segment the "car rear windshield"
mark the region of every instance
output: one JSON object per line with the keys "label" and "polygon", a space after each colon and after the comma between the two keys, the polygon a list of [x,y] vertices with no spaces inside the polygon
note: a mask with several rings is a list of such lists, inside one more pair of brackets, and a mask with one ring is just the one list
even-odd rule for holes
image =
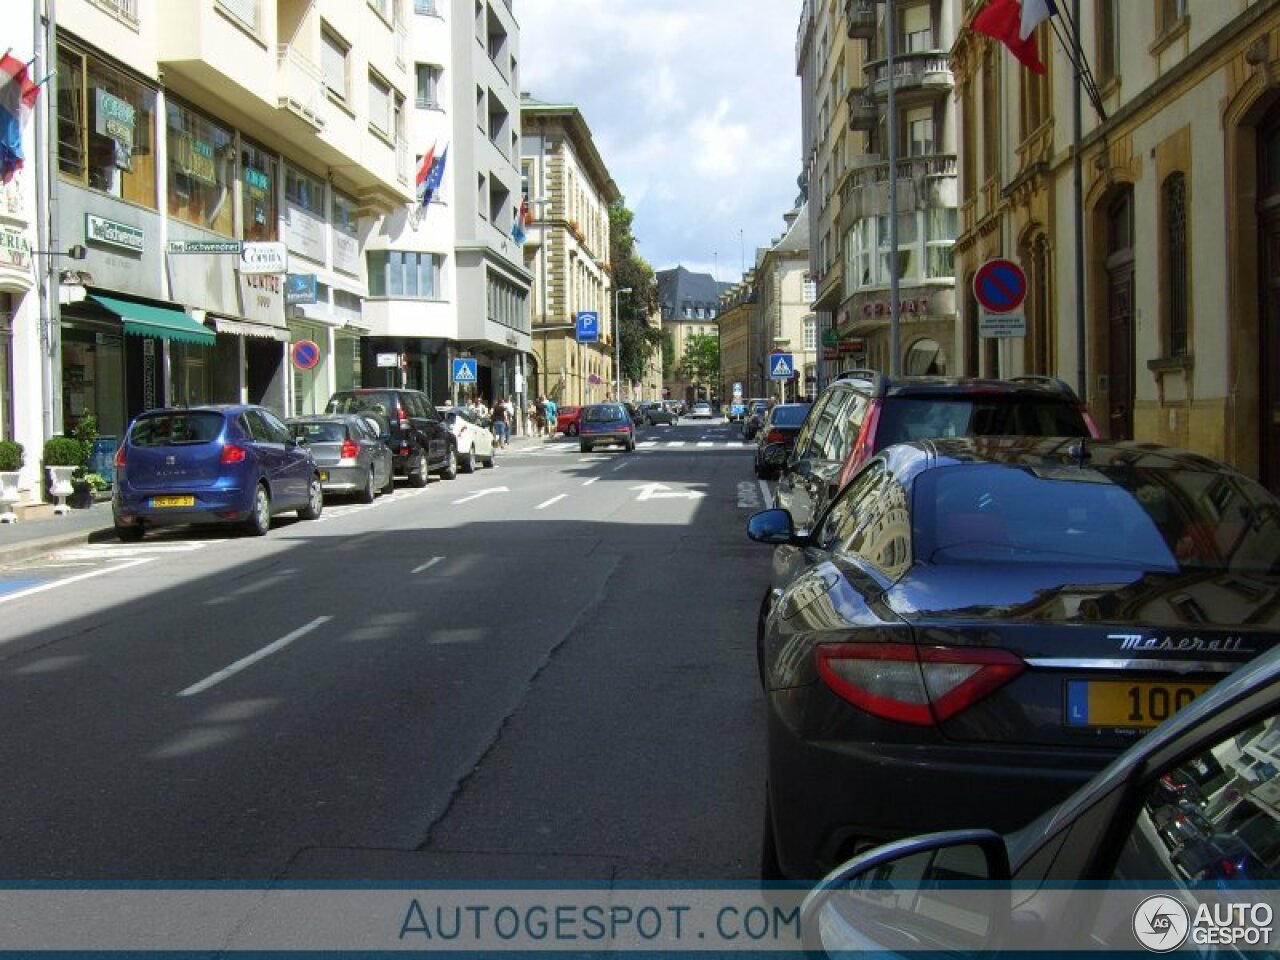
{"label": "car rear windshield", "polygon": [[800,426],[809,412],[809,405],[788,405],[775,406],[772,416],[772,424],[779,426]]}
{"label": "car rear windshield", "polygon": [[219,413],[211,411],[183,411],[170,413],[158,413],[141,417],[134,423],[129,436],[130,443],[137,447],[153,447],[210,443],[216,441],[222,432],[223,416]]}
{"label": "car rear windshield", "polygon": [[1082,414],[1074,402],[1064,399],[1018,395],[891,396],[883,405],[875,442],[877,451],[895,443],[931,438],[965,436],[1054,436],[1072,437],[1089,436],[1089,431]]}
{"label": "car rear windshield", "polygon": [[335,394],[329,401],[326,407],[327,413],[375,413],[385,417],[399,407],[394,396],[388,392],[375,391],[343,394]]}
{"label": "car rear windshield", "polygon": [[1280,504],[1259,485],[1245,478],[1206,470],[1133,467],[1094,467],[972,465],[933,469],[919,476],[913,488],[913,534],[918,558],[928,563],[951,564],[982,562],[1080,563],[1161,571],[1190,570],[1280,573]]}
{"label": "car rear windshield", "polygon": [[582,416],[587,422],[598,423],[616,422],[624,419],[624,412],[620,406],[612,405],[587,407]]}
{"label": "car rear windshield", "polygon": [[290,424],[290,429],[295,437],[304,437],[311,443],[342,442],[347,438],[346,425],[342,423],[320,421],[322,422],[303,422]]}

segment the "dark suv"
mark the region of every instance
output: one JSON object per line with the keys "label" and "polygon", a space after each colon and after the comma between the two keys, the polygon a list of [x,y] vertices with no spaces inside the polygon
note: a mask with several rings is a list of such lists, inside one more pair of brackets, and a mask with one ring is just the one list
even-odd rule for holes
{"label": "dark suv", "polygon": [[326,413],[354,413],[373,417],[379,424],[382,439],[392,451],[394,474],[408,477],[411,486],[425,487],[430,473],[437,473],[445,479],[457,477],[456,440],[427,395],[419,391],[406,389],[368,388],[339,391],[332,395],[326,406]]}
{"label": "dark suv", "polygon": [[779,471],[774,505],[789,510],[798,528],[806,528],[869,457],[896,442],[962,436],[1024,436],[1099,437],[1098,430],[1086,408],[1067,384],[1054,378],[1030,376],[1002,380],[931,377],[888,377],[876,371],[856,370],[841,375],[826,388],[811,409],[791,451],[780,445],[767,447],[760,455],[765,468]]}

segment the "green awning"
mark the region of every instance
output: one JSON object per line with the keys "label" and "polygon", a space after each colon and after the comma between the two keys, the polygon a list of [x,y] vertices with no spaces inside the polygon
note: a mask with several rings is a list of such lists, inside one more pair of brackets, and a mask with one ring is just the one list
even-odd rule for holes
{"label": "green awning", "polygon": [[126,334],[160,338],[212,347],[216,341],[215,333],[180,310],[155,306],[98,295],[90,295],[92,299],[122,319]]}

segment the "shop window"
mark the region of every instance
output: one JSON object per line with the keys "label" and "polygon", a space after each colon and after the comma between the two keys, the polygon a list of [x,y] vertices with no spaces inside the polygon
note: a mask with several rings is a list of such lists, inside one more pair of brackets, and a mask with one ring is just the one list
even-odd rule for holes
{"label": "shop window", "polygon": [[234,145],[232,133],[172,99],[167,106],[168,148],[168,212],[171,217],[228,236],[233,235],[232,186],[232,170],[234,163]]}
{"label": "shop window", "polygon": [[360,266],[359,246],[358,204],[355,198],[334,190],[332,204],[333,248],[333,264],[335,268],[351,274],[358,274]]}
{"label": "shop window", "polygon": [[59,172],[91,188],[153,209],[157,207],[154,157],[156,92],[91,56],[66,46],[59,48],[57,75]]}
{"label": "shop window", "polygon": [[258,147],[246,144],[241,153],[243,239],[252,242],[273,241],[278,239],[278,226],[279,212],[277,198],[277,189],[279,174],[279,163],[276,157]]}

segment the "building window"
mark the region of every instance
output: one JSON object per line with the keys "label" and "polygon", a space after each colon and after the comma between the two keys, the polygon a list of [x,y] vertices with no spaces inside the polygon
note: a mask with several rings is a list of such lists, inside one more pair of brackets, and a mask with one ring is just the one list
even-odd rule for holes
{"label": "building window", "polygon": [[440,283],[444,256],[439,254],[407,251],[367,251],[369,293],[371,297],[395,297],[439,300],[444,298]]}
{"label": "building window", "polygon": [[388,83],[376,74],[371,72],[368,77],[368,98],[369,120],[370,126],[385,137],[390,137],[393,131],[391,89]]}
{"label": "building window", "polygon": [[258,28],[258,0],[218,0],[218,6],[225,10],[246,26],[252,32],[256,32]]}
{"label": "building window", "polygon": [[930,7],[926,3],[903,8],[899,50],[908,53],[928,51],[935,49],[931,21]]}
{"label": "building window", "polygon": [[962,154],[960,160],[961,184],[961,196],[970,200],[976,193],[976,167],[977,161],[976,144],[978,115],[972,89],[966,88],[962,97],[960,125]]}
{"label": "building window", "polygon": [[211,231],[230,236],[234,233],[233,206],[230,202],[235,155],[233,133],[170,98],[167,107],[167,138],[168,160],[167,191],[169,216]]}
{"label": "building window", "polygon": [[277,189],[279,181],[279,162],[275,156],[255,146],[246,143],[241,150],[241,162],[243,239],[250,242],[273,241],[278,239],[278,226],[279,212],[277,200]]}
{"label": "building window", "polygon": [[1158,0],[1159,21],[1158,30],[1162,34],[1174,29],[1187,14],[1187,0]]}
{"label": "building window", "polygon": [[953,248],[958,229],[958,211],[954,208],[933,207],[926,212],[928,220],[927,248],[928,258],[928,278],[933,279],[946,279],[954,276]]}
{"label": "building window", "polygon": [[1105,84],[1115,79],[1119,73],[1119,0],[1097,0],[1098,44],[1098,80],[1100,84]]}
{"label": "building window", "polygon": [[935,154],[935,136],[934,119],[930,108],[910,110],[907,115],[907,156],[915,157]]}
{"label": "building window", "polygon": [[1048,66],[1049,46],[1041,40],[1044,31],[1033,35],[1041,61],[1046,64],[1047,72],[1042,74],[1029,70],[1019,70],[1021,102],[1020,107],[1021,139],[1026,139],[1043,125],[1049,114],[1048,95],[1048,76],[1052,69]]}
{"label": "building window", "polygon": [[997,176],[1000,147],[998,132],[1000,130],[999,103],[996,92],[997,85],[996,62],[990,50],[983,59],[982,78],[982,128],[981,132],[983,147],[983,183]]}
{"label": "building window", "polygon": [[1165,280],[1167,347],[1167,356],[1185,356],[1188,352],[1188,284],[1186,193],[1185,175],[1179,171],[1168,177],[1163,188],[1163,197],[1165,233]]}
{"label": "building window", "polygon": [[333,211],[332,224],[335,229],[352,237],[357,237],[359,232],[358,203],[354,198],[335,190],[333,193],[332,204]]}
{"label": "building window", "polygon": [[325,209],[325,196],[324,183],[292,167],[286,167],[285,188],[286,200],[320,219],[324,219]]}
{"label": "building window", "polygon": [[414,12],[419,15],[434,16],[439,16],[437,0],[414,0]]}
{"label": "building window", "polygon": [[422,109],[433,108],[440,108],[440,83],[443,69],[437,65],[420,63],[415,66],[416,82],[416,93],[415,106]]}
{"label": "building window", "polygon": [[91,188],[156,210],[157,206],[154,141],[156,93],[89,55],[61,46],[57,59],[59,172]]}
{"label": "building window", "polygon": [[816,336],[816,318],[813,316],[807,316],[803,322],[803,349],[806,351],[812,351],[816,350],[817,343]]}
{"label": "building window", "polygon": [[897,250],[895,255],[890,242],[890,220],[888,216],[877,216],[878,225],[881,281],[886,283],[890,281],[896,265],[898,279],[920,279],[922,275],[919,260],[919,231],[917,217],[912,213],[898,215],[897,223]]}
{"label": "building window", "polygon": [[322,46],[321,67],[324,83],[330,94],[345,101],[348,95],[348,59],[350,46],[326,26],[322,28]]}

